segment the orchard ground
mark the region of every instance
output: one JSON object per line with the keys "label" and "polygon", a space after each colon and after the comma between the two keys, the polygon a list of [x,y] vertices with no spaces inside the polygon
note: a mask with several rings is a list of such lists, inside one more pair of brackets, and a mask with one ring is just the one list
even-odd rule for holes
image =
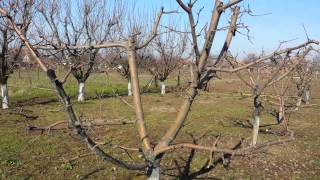
{"label": "orchard ground", "polygon": [[[50,131],[27,131],[26,128],[31,125],[41,127],[48,126],[56,122],[67,121],[66,113],[45,75],[34,70],[21,70],[20,75],[16,72],[9,79],[10,110],[0,110],[0,179],[65,179],[87,178],[92,179],[108,179],[112,177],[119,179],[145,179],[144,172],[130,171],[119,168],[92,155],[90,151],[70,129],[65,128],[67,124],[60,124]],[[219,162],[208,172],[201,169],[209,159],[209,153],[189,150],[178,150],[165,156],[162,162],[163,172],[163,178],[172,179],[202,178],[207,179],[242,178],[303,179],[317,179],[320,175],[320,107],[320,80],[314,80],[313,84],[311,104],[317,104],[290,114],[289,126],[295,133],[295,140],[286,144],[274,146],[246,157],[234,157],[228,167]],[[130,122],[134,121],[135,115],[134,110],[127,104],[132,104],[132,97],[127,97],[127,82],[116,73],[112,72],[107,75],[103,73],[94,73],[88,80],[86,84],[86,100],[83,104],[76,101],[78,86],[76,81],[71,75],[65,85],[65,89],[71,97],[76,112],[82,121],[94,121],[109,125],[93,126],[87,126],[87,132],[98,142],[106,142],[102,147],[115,156],[127,161],[142,161],[139,157],[137,152],[127,152],[119,148],[110,147],[110,144],[131,147],[139,147],[140,142],[135,124]],[[197,143],[211,146],[216,136],[221,135],[218,147],[231,147],[239,142],[242,137],[248,145],[251,135],[251,129],[239,126],[239,122],[246,123],[252,116],[252,101],[250,97],[244,97],[239,94],[240,80],[231,75],[224,75],[222,80],[211,81],[210,92],[200,92],[192,107],[187,122],[175,142],[192,142],[192,137],[201,137]],[[174,119],[183,97],[183,92],[176,88],[176,78],[173,74],[166,82],[170,92],[164,96],[160,95],[160,86],[157,90],[152,84],[148,91],[142,94],[143,107],[145,111],[145,118],[150,138],[155,142],[160,139]],[[259,143],[284,137],[277,134],[282,130],[279,124],[262,128],[259,138]],[[273,124],[277,121],[265,112],[262,116],[262,124]],[[140,77],[140,86],[143,87],[152,76],[142,73]],[[57,75],[62,78],[66,72],[60,70]],[[183,77],[181,84],[187,84],[187,77]]]}

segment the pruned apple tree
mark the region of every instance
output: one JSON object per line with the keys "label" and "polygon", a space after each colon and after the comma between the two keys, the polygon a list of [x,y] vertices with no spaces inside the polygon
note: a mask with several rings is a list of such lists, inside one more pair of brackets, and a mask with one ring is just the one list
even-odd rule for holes
{"label": "pruned apple tree", "polygon": [[[54,70],[47,67],[44,63],[37,48],[29,40],[17,24],[16,19],[12,16],[8,7],[4,6],[0,7],[0,12],[7,22],[9,27],[13,29],[23,42],[30,53],[40,66],[42,70],[46,73],[63,104],[68,115],[68,121],[70,126],[81,139],[96,155],[102,159],[120,167],[132,170],[140,170],[145,171],[149,179],[160,179],[161,171],[161,161],[165,155],[175,150],[185,148],[210,152],[212,160],[212,153],[221,153],[223,156],[228,155],[232,157],[240,155],[246,155],[258,149],[287,142],[293,140],[293,135],[285,139],[256,144],[253,146],[241,147],[234,149],[217,148],[217,143],[213,142],[213,146],[206,146],[193,143],[176,143],[175,140],[186,122],[193,103],[204,85],[220,71],[233,73],[248,68],[271,58],[276,54],[282,54],[290,51],[290,48],[283,51],[275,52],[270,55],[262,57],[250,63],[229,69],[225,69],[220,66],[221,62],[226,61],[226,56],[232,40],[236,34],[238,26],[237,20],[240,13],[240,7],[236,5],[242,0],[231,0],[226,3],[216,0],[212,12],[211,18],[206,31],[204,41],[199,41],[196,29],[197,24],[194,15],[193,9],[194,5],[198,0],[190,1],[186,4],[181,0],[175,0],[187,15],[189,20],[189,34],[192,40],[191,46],[195,59],[191,81],[184,93],[183,99],[178,112],[174,120],[168,124],[166,131],[162,137],[158,142],[152,142],[146,127],[140,92],[137,65],[137,51],[147,46],[156,38],[159,21],[157,19],[154,27],[149,36],[142,41],[136,41],[137,34],[128,34],[128,36],[120,41],[111,41],[106,40],[96,44],[92,41],[87,41],[81,47],[84,51],[89,50],[94,50],[102,48],[121,48],[126,51],[128,60],[133,97],[134,109],[136,116],[136,125],[139,136],[142,162],[128,162],[119,159],[114,155],[105,150],[96,143],[89,137],[75,113],[71,102],[63,87],[63,83],[58,79]],[[227,10],[231,10],[231,16],[227,34],[224,44],[219,56],[216,61],[212,66],[206,66],[210,52],[212,48],[221,15]],[[78,49],[77,44],[63,44],[64,47],[71,50]],[[309,41],[293,49],[303,48],[318,41]],[[255,89],[255,95],[261,94],[262,87]],[[268,81],[267,85],[277,80],[279,76]],[[210,167],[214,164],[209,164],[205,167]],[[253,103],[259,103],[255,99]],[[299,55],[297,61],[301,59]]]}
{"label": "pruned apple tree", "polygon": [[[263,108],[262,102],[260,98],[262,94],[268,87],[272,87],[274,84],[290,75],[305,58],[309,53],[312,49],[312,46],[308,46],[314,43],[319,43],[315,41],[309,40],[308,41],[297,46],[290,48],[281,49],[276,51],[269,55],[262,56],[251,59],[248,63],[244,63],[240,62],[233,57],[229,57],[229,61],[232,66],[235,70],[243,70],[243,71],[237,71],[235,72],[239,79],[251,90],[253,102],[253,117],[252,124],[253,128],[252,137],[252,145],[256,145],[258,140],[259,127],[261,122],[261,112]],[[279,108],[279,116],[277,116],[277,121],[282,122],[284,117],[284,113],[283,104]],[[304,50],[301,52],[294,52],[297,50]],[[282,95],[285,91],[281,93]],[[246,71],[246,73],[242,72]],[[247,67],[243,68],[240,67]]]}
{"label": "pruned apple tree", "polygon": [[171,32],[157,36],[152,44],[152,46],[156,53],[153,57],[148,63],[147,61],[148,67],[147,65],[148,70],[154,77],[154,79],[160,80],[161,92],[162,95],[166,94],[166,88],[165,81],[169,76],[172,72],[177,71],[181,68],[182,64],[182,58],[184,54],[187,49],[187,36],[183,33],[178,34],[175,32]]}
{"label": "pruned apple tree", "polygon": [[117,6],[110,8],[109,6],[109,2],[105,0],[100,1],[100,0],[89,1],[83,0],[77,0],[76,5],[72,5],[72,1],[43,1],[37,9],[40,15],[38,20],[41,22],[45,22],[45,24],[37,25],[38,29],[37,30],[41,42],[38,48],[53,51],[52,55],[59,53],[62,61],[65,61],[67,66],[70,68],[70,72],[78,82],[79,87],[78,96],[78,101],[81,102],[85,100],[85,83],[91,74],[99,52],[100,48],[84,48],[81,46],[88,45],[86,46],[98,45],[106,41],[111,41],[112,36],[118,22],[119,17],[119,13],[116,13]]}
{"label": "pruned apple tree", "polygon": [[[23,47],[19,38],[15,33],[8,25],[4,17],[0,18],[0,42],[1,48],[0,59],[1,57],[0,64],[0,79],[1,89],[2,105],[2,109],[9,109],[9,99],[8,80],[10,76],[13,72],[16,67],[21,54],[23,50],[22,49]],[[28,29],[31,22],[32,14],[33,9],[31,9],[35,3],[33,2],[20,2],[20,0],[18,4],[17,2],[14,6],[9,7],[16,10],[12,12],[11,16],[15,17],[17,24],[20,28],[23,34],[27,34]],[[0,2],[3,6],[10,5],[10,2]]]}

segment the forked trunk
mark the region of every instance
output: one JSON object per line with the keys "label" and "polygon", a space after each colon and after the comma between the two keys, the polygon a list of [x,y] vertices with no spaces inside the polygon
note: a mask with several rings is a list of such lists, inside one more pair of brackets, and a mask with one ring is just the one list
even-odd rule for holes
{"label": "forked trunk", "polygon": [[165,95],[166,93],[166,87],[164,81],[162,81],[160,82],[161,86],[161,95]]}
{"label": "forked trunk", "polygon": [[2,109],[8,109],[9,107],[9,99],[8,90],[7,83],[3,84],[1,84],[1,88],[2,100]]}
{"label": "forked trunk", "polygon": [[78,102],[82,102],[85,101],[85,83],[84,82],[80,82],[79,85],[79,91],[78,98]]}
{"label": "forked trunk", "polygon": [[132,89],[131,82],[132,81],[128,80],[128,96],[132,96]]}

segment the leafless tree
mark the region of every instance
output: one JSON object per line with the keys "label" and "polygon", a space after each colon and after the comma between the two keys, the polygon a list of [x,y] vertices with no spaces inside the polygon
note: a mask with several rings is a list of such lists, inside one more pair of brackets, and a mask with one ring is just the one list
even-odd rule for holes
{"label": "leafless tree", "polygon": [[311,90],[311,80],[312,82],[314,68],[311,63],[307,61],[303,61],[297,65],[296,72],[296,76],[292,77],[294,78],[293,81],[295,82],[297,90],[297,97],[296,110],[298,110],[301,105],[302,101],[303,101],[307,104],[311,103],[310,102]]}
{"label": "leafless tree", "polygon": [[[284,133],[285,134],[291,131],[289,131],[289,116],[293,109],[290,101],[295,96],[291,96],[291,92],[290,89],[292,88],[293,84],[291,80],[292,78],[293,72],[292,72],[282,79],[276,82],[272,85],[274,93],[272,94],[265,94],[263,95],[264,99],[264,110],[265,110],[270,114],[276,118],[277,124],[283,125]],[[267,108],[273,106],[275,108]]]}
{"label": "leafless tree", "polygon": [[[2,109],[6,109],[9,108],[9,98],[7,82],[10,74],[12,73],[17,64],[17,60],[22,50],[22,46],[21,42],[17,37],[12,30],[7,24],[5,18],[1,17],[0,20],[0,31],[1,35],[0,39],[1,49],[0,74],[1,93],[2,97]],[[22,33],[26,34],[32,17],[29,13],[31,11],[32,3],[24,2],[20,2],[13,4],[10,1],[6,2],[0,2],[2,6],[10,4],[12,9],[15,9],[11,15],[16,18],[18,23],[17,25],[22,29]]]}
{"label": "leafless tree", "polygon": [[[48,69],[41,59],[38,51],[29,41],[16,24],[15,20],[5,8],[1,7],[0,12],[7,20],[9,24],[16,32],[40,66],[47,74],[58,94],[65,106],[69,117],[69,124],[94,153],[104,160],[127,169],[138,170],[147,170],[148,179],[160,179],[160,163],[164,155],[169,152],[177,149],[186,148],[207,151],[212,155],[214,151],[232,157],[238,155],[245,155],[259,149],[269,146],[283,143],[292,140],[292,136],[286,139],[257,144],[256,146],[243,147],[236,149],[225,149],[216,147],[217,141],[212,147],[208,147],[191,143],[185,143],[173,144],[174,141],[185,123],[191,107],[199,91],[212,77],[214,77],[217,71],[230,72],[237,72],[257,64],[271,58],[276,54],[280,54],[304,47],[312,43],[319,43],[314,41],[309,41],[299,46],[292,49],[287,49],[283,51],[275,52],[270,55],[262,57],[250,63],[230,69],[224,69],[218,66],[221,61],[225,60],[227,52],[237,28],[237,18],[240,12],[240,7],[236,6],[242,0],[232,0],[225,4],[217,0],[213,9],[209,28],[207,29],[202,51],[200,52],[195,28],[196,24],[192,10],[193,6],[197,1],[190,1],[187,6],[180,0],[175,0],[187,14],[189,18],[193,46],[196,62],[193,68],[194,73],[189,86],[185,93],[185,97],[180,108],[175,120],[170,124],[168,129],[159,142],[154,145],[152,145],[146,129],[140,94],[139,85],[138,72],[136,60],[136,51],[148,45],[157,35],[156,30],[151,32],[149,38],[145,39],[142,43],[135,43],[134,36],[128,37],[125,41],[109,42],[105,42],[102,44],[81,46],[84,49],[110,48],[119,47],[127,50],[128,61],[133,93],[134,108],[136,115],[138,132],[141,142],[142,150],[141,152],[145,162],[131,164],[118,159],[101,149],[87,134],[74,112],[70,99],[65,92],[63,88],[63,84],[57,78],[54,70]],[[221,14],[232,7],[232,15],[225,43],[215,63],[210,67],[205,66],[209,56]],[[75,49],[80,48],[75,46],[68,46],[69,49]],[[271,83],[277,79],[272,79]],[[209,168],[213,164],[208,164]]]}
{"label": "leafless tree", "polygon": [[[83,49],[79,48],[73,49],[68,48],[69,46],[92,45],[100,44],[105,41],[110,40],[112,32],[118,22],[118,17],[114,9],[108,9],[108,5],[106,0],[96,0],[92,1],[84,0],[80,0],[76,1],[77,7],[70,7],[72,6],[70,1],[45,1],[40,5],[38,9],[43,18],[42,22],[46,22],[48,26],[38,25],[40,26],[38,31],[42,39],[43,45],[47,46],[42,49],[46,49],[51,46],[49,49],[57,51],[61,53],[63,59],[67,61],[67,63],[70,67],[72,75],[77,79],[79,86],[78,102],[85,101],[85,83],[92,71],[96,59],[100,49]],[[51,32],[47,33],[47,28],[49,28]]]}
{"label": "leafless tree", "polygon": [[[298,46],[291,48],[284,49],[279,51],[273,55],[269,56],[264,56],[257,58],[252,61],[251,60],[246,64],[242,64],[242,66],[259,61],[259,59],[263,59],[266,57],[270,61],[264,61],[256,64],[245,69],[249,73],[246,75],[239,73],[241,72],[236,72],[236,74],[242,82],[250,88],[252,92],[253,104],[254,109],[253,112],[253,125],[252,144],[255,145],[257,144],[259,128],[261,117],[261,111],[263,107],[262,103],[259,99],[264,90],[287,76],[295,69],[300,62],[304,60],[305,56],[311,51],[311,47],[306,48],[303,53],[291,56],[292,52],[297,49],[303,48],[308,44],[303,44],[303,46]],[[284,113],[283,115],[284,109],[280,109],[281,114],[280,114],[279,118],[283,119]],[[230,60],[231,63],[236,69],[235,64],[241,63]],[[279,108],[283,108],[283,101],[281,107]]]}
{"label": "leafless tree", "polygon": [[176,71],[181,68],[182,64],[182,56],[186,50],[187,36],[184,35],[186,34],[178,34],[171,32],[173,33],[168,33],[158,36],[155,40],[153,44],[154,49],[157,53],[157,54],[153,56],[155,57],[148,62],[148,68],[149,72],[151,72],[155,79],[160,80],[161,86],[161,93],[163,96],[166,92],[165,87],[165,82],[164,82],[173,71]]}
{"label": "leafless tree", "polygon": [[116,70],[123,78],[127,80],[128,84],[127,88],[128,90],[128,96],[132,96],[132,89],[130,77],[130,71],[127,54],[125,52],[118,48],[111,50],[106,57],[106,59],[108,63],[111,68]]}
{"label": "leafless tree", "polygon": [[9,99],[7,82],[9,77],[10,72],[11,74],[8,62],[8,43],[9,45],[8,38],[8,29],[1,29],[2,38],[1,45],[2,43],[1,56],[1,60],[0,64],[1,68],[0,80],[1,86],[2,104],[2,109],[8,109],[9,107]]}

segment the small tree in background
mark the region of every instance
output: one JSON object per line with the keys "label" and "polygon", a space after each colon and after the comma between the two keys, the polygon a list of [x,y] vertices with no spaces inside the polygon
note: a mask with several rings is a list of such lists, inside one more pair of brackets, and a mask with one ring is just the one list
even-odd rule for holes
{"label": "small tree in background", "polygon": [[182,57],[186,49],[187,36],[183,34],[178,34],[171,32],[173,33],[168,33],[158,36],[155,40],[153,44],[153,48],[157,53],[152,61],[149,61],[149,65],[148,68],[150,72],[154,75],[155,79],[159,79],[160,80],[161,88],[161,93],[163,96],[166,92],[166,88],[165,81],[171,73],[178,70],[183,66],[183,62]]}
{"label": "small tree in background", "polygon": [[[4,18],[0,18],[0,43],[1,47],[0,62],[0,79],[1,89],[2,105],[2,109],[8,109],[9,105],[8,80],[10,75],[13,71],[17,64],[17,60],[18,60],[22,51],[22,46],[21,42],[15,34],[15,32],[8,26],[7,22]],[[31,21],[31,16],[30,12],[32,11],[31,9],[36,2],[21,2],[16,4],[15,9],[13,15],[19,23],[18,23],[22,31],[20,32],[26,35],[30,25]],[[2,2],[5,3],[11,3],[9,2]]]}

